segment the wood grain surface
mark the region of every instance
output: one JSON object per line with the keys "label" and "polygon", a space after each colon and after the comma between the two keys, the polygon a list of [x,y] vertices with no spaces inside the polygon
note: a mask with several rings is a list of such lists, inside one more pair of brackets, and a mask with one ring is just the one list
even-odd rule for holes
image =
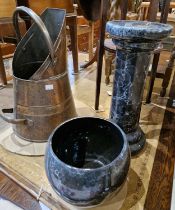
{"label": "wood grain surface", "polygon": [[175,158],[175,108],[172,107],[172,100],[175,99],[175,93],[174,89],[175,83],[175,76],[174,76],[170,91],[170,99],[168,100],[167,107],[165,113],[162,127],[159,139],[159,141],[154,162],[151,176],[148,190],[145,205],[145,210],[168,210],[170,209],[172,192],[173,178]]}
{"label": "wood grain surface", "polygon": [[41,208],[38,201],[32,196],[22,188],[13,181],[10,179],[5,175],[1,172],[0,173],[0,194],[3,198],[8,200],[13,201],[13,203],[22,208],[28,210],[41,210]]}
{"label": "wood grain surface", "polygon": [[12,17],[13,13],[14,9],[15,11],[16,4],[15,0],[1,0],[0,3],[0,18],[3,17]]}

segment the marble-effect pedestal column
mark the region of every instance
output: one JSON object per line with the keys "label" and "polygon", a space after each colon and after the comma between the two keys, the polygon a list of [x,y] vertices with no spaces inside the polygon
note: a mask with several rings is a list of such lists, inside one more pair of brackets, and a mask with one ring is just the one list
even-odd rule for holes
{"label": "marble-effect pedestal column", "polygon": [[106,29],[108,33],[112,36],[113,41],[117,48],[116,55],[116,63],[114,79],[112,100],[111,104],[110,119],[120,126],[126,134],[130,147],[132,156],[136,154],[144,147],[146,139],[145,135],[139,125],[140,112],[141,108],[145,79],[147,74],[151,58],[152,53],[160,44],[160,40],[166,37],[171,33],[172,27],[166,24],[154,23],[144,21],[111,21],[107,23]]}

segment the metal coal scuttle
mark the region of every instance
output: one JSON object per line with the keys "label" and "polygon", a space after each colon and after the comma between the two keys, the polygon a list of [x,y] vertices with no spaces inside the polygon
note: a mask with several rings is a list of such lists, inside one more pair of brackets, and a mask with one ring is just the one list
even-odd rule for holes
{"label": "metal coal scuttle", "polygon": [[[17,7],[13,16],[13,20],[17,36],[20,41],[14,54],[13,63],[14,99],[14,109],[2,109],[0,116],[6,121],[13,124],[13,132],[19,137],[28,141],[39,142],[45,142],[55,127],[62,122],[68,119],[76,116],[76,112],[71,90],[68,76],[67,67],[66,33],[65,20],[65,10],[57,9],[46,9],[39,18],[31,9],[24,7]],[[18,23],[18,13],[23,12],[31,17],[34,23],[21,40],[21,38]],[[14,113],[14,119],[8,117],[7,113]]]}

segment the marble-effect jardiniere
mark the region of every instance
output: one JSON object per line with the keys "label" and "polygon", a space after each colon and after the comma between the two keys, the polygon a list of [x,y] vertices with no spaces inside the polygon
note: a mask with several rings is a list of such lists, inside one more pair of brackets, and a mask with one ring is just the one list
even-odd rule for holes
{"label": "marble-effect jardiniere", "polygon": [[165,38],[170,34],[172,30],[172,26],[165,24],[143,21],[109,21],[106,27],[106,31],[110,34],[117,49],[116,54],[115,71],[112,97],[110,115],[110,119],[121,127],[127,135],[127,139],[129,143],[132,155],[136,154],[144,147],[146,140],[145,135],[139,125],[139,122],[142,100],[145,80],[151,60],[151,56],[154,50],[160,46],[160,41]]}
{"label": "marble-effect jardiniere", "polygon": [[45,159],[45,168],[48,179],[57,194],[66,201],[74,205],[87,207],[99,204],[106,198],[109,196],[113,196],[121,187],[125,181],[128,173],[130,162],[130,153],[128,143],[125,135],[121,128],[112,122],[102,119],[94,117],[78,117],[70,120],[57,127],[50,136],[49,139]]}

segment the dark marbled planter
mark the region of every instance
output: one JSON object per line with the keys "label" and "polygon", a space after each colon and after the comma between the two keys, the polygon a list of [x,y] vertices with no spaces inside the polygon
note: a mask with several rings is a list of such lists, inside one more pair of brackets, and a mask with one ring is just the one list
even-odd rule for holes
{"label": "dark marbled planter", "polygon": [[126,180],[130,163],[130,152],[126,136],[119,126],[109,121],[94,117],[79,117],[67,121],[58,126],[49,137],[45,158],[45,167],[47,176],[50,183],[53,188],[59,196],[69,203],[77,206],[86,207],[100,204],[107,199],[114,196],[120,189]]}
{"label": "dark marbled planter", "polygon": [[108,33],[113,37],[113,41],[117,48],[116,57],[116,69],[114,79],[113,94],[112,98],[110,115],[110,119],[121,127],[125,131],[130,147],[132,156],[136,154],[144,147],[146,139],[145,135],[139,126],[139,122],[141,106],[145,80],[150,62],[152,53],[159,45],[161,39],[166,38],[170,34],[172,30],[171,26],[166,24],[154,23],[144,21],[111,21],[107,23],[106,29]]}

